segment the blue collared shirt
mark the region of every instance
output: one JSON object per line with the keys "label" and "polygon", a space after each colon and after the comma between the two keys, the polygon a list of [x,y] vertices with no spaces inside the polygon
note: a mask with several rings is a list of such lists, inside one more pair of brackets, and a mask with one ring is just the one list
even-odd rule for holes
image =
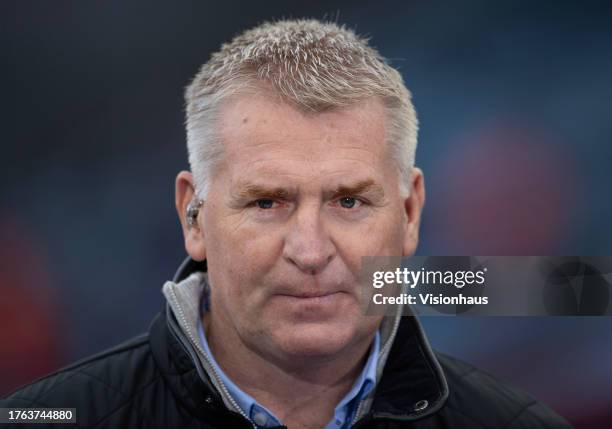
{"label": "blue collared shirt", "polygon": [[[324,429],[345,429],[350,427],[359,403],[374,387],[376,383],[376,370],[380,345],[380,335],[377,330],[366,364],[350,390],[335,408],[334,416]],[[202,324],[200,319],[198,323],[198,331],[202,345],[216,371],[232,397],[241,409],[258,428],[269,428],[282,425],[278,418],[270,411],[261,405],[252,397],[240,389],[221,369],[215,359],[209,347]]]}

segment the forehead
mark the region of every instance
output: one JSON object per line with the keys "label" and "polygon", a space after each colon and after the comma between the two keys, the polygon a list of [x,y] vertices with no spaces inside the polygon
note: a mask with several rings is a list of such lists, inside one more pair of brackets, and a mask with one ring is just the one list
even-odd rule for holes
{"label": "forehead", "polygon": [[362,175],[383,174],[382,170],[389,168],[385,139],[385,108],[380,100],[372,98],[347,107],[337,108],[318,113],[301,111],[296,108],[261,95],[249,95],[234,99],[222,106],[220,118],[220,137],[224,147],[224,154],[221,169],[226,170],[235,178],[249,176],[264,179],[270,179],[277,175],[287,178],[301,178],[307,180],[323,176]]}

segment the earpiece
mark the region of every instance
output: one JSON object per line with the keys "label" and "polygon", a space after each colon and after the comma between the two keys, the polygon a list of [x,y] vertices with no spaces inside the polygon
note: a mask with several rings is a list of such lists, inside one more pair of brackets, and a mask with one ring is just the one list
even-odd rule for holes
{"label": "earpiece", "polygon": [[189,203],[186,210],[186,221],[189,228],[197,227],[197,218],[199,210],[203,203],[203,200],[196,198]]}

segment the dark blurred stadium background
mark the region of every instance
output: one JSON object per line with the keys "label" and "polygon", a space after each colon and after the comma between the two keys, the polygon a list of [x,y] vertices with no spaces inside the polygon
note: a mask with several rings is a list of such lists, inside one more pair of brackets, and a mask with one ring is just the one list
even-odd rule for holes
{"label": "dark blurred stadium background", "polygon": [[[44,373],[145,330],[163,303],[160,288],[185,256],[173,203],[173,183],[176,172],[187,167],[182,108],[182,88],[214,49],[240,31],[270,18],[297,17],[336,18],[365,35],[401,70],[412,93],[422,123],[416,161],[426,173],[427,197],[419,254],[430,255],[612,255],[612,7],[606,2],[465,1],[461,2],[422,1],[386,2],[346,1],[270,2],[22,1],[0,3],[2,121],[0,175],[0,395]],[[499,318],[428,319],[424,321],[434,347],[468,360],[534,394],[581,428],[612,427],[612,318]]]}

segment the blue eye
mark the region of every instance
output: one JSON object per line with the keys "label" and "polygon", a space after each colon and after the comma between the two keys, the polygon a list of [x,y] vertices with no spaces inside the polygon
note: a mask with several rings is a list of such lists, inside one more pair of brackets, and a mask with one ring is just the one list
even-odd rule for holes
{"label": "blue eye", "polygon": [[356,203],[357,202],[355,198],[351,197],[344,197],[339,200],[341,206],[344,208],[350,209],[354,207]]}
{"label": "blue eye", "polygon": [[261,199],[256,201],[257,206],[262,209],[270,209],[273,207],[274,201],[270,199]]}

